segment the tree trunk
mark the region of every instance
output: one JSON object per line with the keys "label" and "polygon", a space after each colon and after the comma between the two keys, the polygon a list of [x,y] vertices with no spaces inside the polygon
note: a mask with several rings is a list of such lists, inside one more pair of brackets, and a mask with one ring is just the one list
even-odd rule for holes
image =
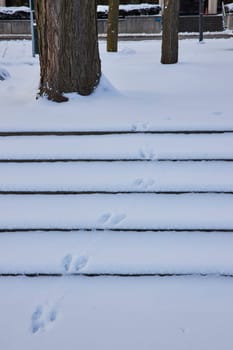
{"label": "tree trunk", "polygon": [[109,9],[108,16],[107,35],[107,51],[110,52],[117,52],[118,48],[118,26],[119,6],[119,0],[109,0]]}
{"label": "tree trunk", "polygon": [[162,45],[162,50],[161,63],[166,64],[173,64],[178,62],[178,46],[179,16],[180,0],[165,0],[164,3],[163,24]]}
{"label": "tree trunk", "polygon": [[63,93],[77,92],[82,95],[87,95],[91,94],[99,82],[101,73],[101,67],[99,55],[97,26],[96,9],[96,0],[57,0],[53,1],[41,0],[36,0],[35,7],[38,30],[38,40],[40,56],[40,67],[41,71],[40,90],[39,94],[48,96],[49,99],[59,102],[67,100]]}

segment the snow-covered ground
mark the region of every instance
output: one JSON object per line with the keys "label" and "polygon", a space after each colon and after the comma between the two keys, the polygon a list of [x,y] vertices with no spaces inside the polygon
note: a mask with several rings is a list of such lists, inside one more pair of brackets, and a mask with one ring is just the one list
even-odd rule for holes
{"label": "snow-covered ground", "polygon": [[0,67],[7,68],[12,78],[0,83],[1,114],[0,119],[0,130],[136,130],[215,129],[233,129],[233,113],[231,104],[233,75],[232,66],[232,39],[219,39],[217,40],[205,40],[205,44],[199,44],[197,40],[181,40],[180,45],[180,56],[179,63],[175,65],[160,65],[160,58],[161,41],[120,42],[118,54],[105,52],[105,42],[100,41],[103,75],[102,82],[95,93],[89,97],[82,97],[72,94],[68,104],[58,105],[42,100],[35,100],[39,79],[39,70],[38,59],[31,58],[31,46],[30,41],[0,42]]}
{"label": "snow-covered ground", "polygon": [[[90,350],[155,350],[207,350],[232,350],[233,292],[233,261],[232,255],[233,238],[231,230],[233,226],[233,171],[232,162],[222,161],[232,159],[233,149],[232,133],[218,134],[138,134],[137,131],[181,130],[233,130],[232,90],[233,72],[232,67],[233,39],[217,39],[200,44],[195,40],[181,40],[180,45],[180,59],[177,65],[166,66],[159,64],[161,41],[119,42],[119,53],[105,53],[105,42],[100,41],[103,75],[100,85],[92,96],[86,98],[71,93],[69,103],[58,104],[42,99],[36,100],[39,77],[38,58],[31,58],[31,43],[27,41],[0,41],[0,67],[11,73],[7,80],[0,81],[0,131],[129,131],[133,134],[70,136],[0,136],[0,160],[39,159],[41,163],[0,163],[0,230],[16,228],[16,232],[0,232],[0,274],[59,274],[61,277],[0,277],[0,349],[51,350],[77,349]],[[10,194],[4,196],[3,191],[109,191],[114,193],[54,195]],[[156,277],[84,277],[79,274],[113,274],[122,275],[145,274],[193,274],[196,276]],[[212,193],[152,194],[153,191],[195,191],[199,192],[224,191],[229,193]],[[132,230],[157,229],[180,229],[185,231],[136,232]],[[51,232],[20,232],[24,229],[58,229]],[[82,229],[77,232],[61,232],[57,230],[77,228]],[[219,232],[199,232],[199,228]],[[99,158],[100,162],[83,162]],[[70,159],[82,162],[60,162]],[[61,160],[53,164],[45,161]]]}
{"label": "snow-covered ground", "polygon": [[16,279],[0,279],[0,289],[1,293],[0,306],[1,348],[5,350],[28,349],[32,350],[51,349],[62,350],[66,349],[101,350],[132,350],[174,349],[179,350],[204,350],[208,349],[217,350],[232,350],[233,301],[232,303],[233,279],[203,278],[121,278],[111,277],[104,278],[64,277],[66,278]]}

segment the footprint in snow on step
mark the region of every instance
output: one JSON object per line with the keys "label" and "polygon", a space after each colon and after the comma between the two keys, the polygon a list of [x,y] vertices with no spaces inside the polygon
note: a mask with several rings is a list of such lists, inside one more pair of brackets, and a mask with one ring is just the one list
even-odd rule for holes
{"label": "footprint in snow on step", "polygon": [[53,324],[57,319],[57,314],[58,312],[56,307],[51,307],[48,305],[44,306],[42,305],[38,305],[32,314],[31,319],[31,330],[32,334],[35,334],[41,331],[47,330],[51,324]]}
{"label": "footprint in snow on step", "polygon": [[69,272],[72,260],[72,256],[71,254],[67,254],[63,259],[62,263],[63,267],[66,272]]}
{"label": "footprint in snow on step", "polygon": [[137,132],[142,131],[140,132],[147,131],[149,128],[149,123],[145,122],[136,122],[136,123],[132,125],[132,131]]}
{"label": "footprint in snow on step", "polygon": [[112,215],[111,213],[105,213],[101,215],[99,219],[99,221],[102,225],[103,224],[107,223],[110,219]]}
{"label": "footprint in snow on step", "polygon": [[222,112],[218,111],[214,111],[216,112],[212,112],[212,115],[217,116],[217,117],[222,116]]}
{"label": "footprint in snow on step", "polygon": [[104,225],[117,225],[121,223],[126,217],[126,215],[122,213],[118,214],[105,213],[100,217],[99,222]]}
{"label": "footprint in snow on step", "polygon": [[81,256],[77,258],[74,264],[75,271],[78,272],[84,268],[85,268],[88,263],[88,257],[86,256]]}
{"label": "footprint in snow on step", "polygon": [[133,183],[133,185],[140,187],[143,185],[144,181],[142,178],[140,178],[136,179]]}
{"label": "footprint in snow on step", "polygon": [[122,222],[126,217],[126,215],[124,214],[117,214],[119,215],[114,215],[111,219],[110,223],[114,225],[116,225]]}
{"label": "footprint in snow on step", "polygon": [[180,327],[182,328],[179,328],[180,333],[184,335],[188,333],[189,333],[189,329],[184,327]]}
{"label": "footprint in snow on step", "polygon": [[139,178],[137,179],[133,182],[133,186],[134,185],[142,189],[147,189],[153,186],[155,182],[154,180],[150,178],[145,180],[146,179]]}
{"label": "footprint in snow on step", "polygon": [[76,273],[80,271],[86,267],[89,261],[89,258],[85,255],[81,255],[77,257],[73,257],[71,254],[67,254],[63,259],[62,261],[62,265],[65,272],[66,273]]}
{"label": "footprint in snow on step", "polygon": [[156,155],[153,149],[148,148],[144,148],[139,150],[139,155],[141,159],[152,160],[156,159]]}

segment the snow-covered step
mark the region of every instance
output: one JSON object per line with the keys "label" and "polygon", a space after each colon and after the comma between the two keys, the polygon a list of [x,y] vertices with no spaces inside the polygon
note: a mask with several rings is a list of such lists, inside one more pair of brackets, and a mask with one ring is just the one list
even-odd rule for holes
{"label": "snow-covered step", "polygon": [[233,230],[233,195],[229,194],[182,194],[178,195],[150,194],[98,194],[94,195],[0,195],[0,230],[16,229],[119,229],[147,230],[154,229],[172,229],[197,230],[201,229],[210,230]]}
{"label": "snow-covered step", "polygon": [[63,136],[8,136],[0,137],[0,160],[52,160],[61,159],[122,160],[133,160],[137,159],[142,160],[175,159],[233,159],[233,133],[213,134],[132,134],[107,135]]}
{"label": "snow-covered step", "polygon": [[106,162],[102,161],[100,162],[90,162],[26,163],[0,163],[0,191],[50,191],[97,192],[167,192],[204,191],[218,191],[233,192],[233,162],[211,161],[184,162],[180,161],[176,162]]}
{"label": "snow-covered step", "polygon": [[233,234],[221,232],[213,233],[187,232],[147,232],[143,233],[135,232],[83,232],[73,233],[49,232],[11,233],[1,233],[0,238],[0,274],[71,274],[75,273],[86,274],[120,274],[124,275],[163,274],[218,274],[233,275]]}

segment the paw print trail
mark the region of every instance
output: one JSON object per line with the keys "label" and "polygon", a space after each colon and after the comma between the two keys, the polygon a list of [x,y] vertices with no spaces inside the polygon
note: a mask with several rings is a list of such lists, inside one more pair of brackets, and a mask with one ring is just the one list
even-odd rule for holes
{"label": "paw print trail", "polygon": [[62,263],[62,267],[64,272],[67,273],[77,273],[84,269],[88,264],[89,260],[89,257],[85,255],[75,256],[72,255],[72,254],[68,254],[63,258]]}
{"label": "paw print trail", "polygon": [[38,305],[35,310],[32,314],[31,319],[31,330],[32,334],[35,334],[41,331],[47,330],[49,326],[57,320],[57,314],[58,312],[56,307],[51,307],[47,305],[46,306],[40,305]]}
{"label": "paw print trail", "polygon": [[105,213],[101,215],[98,221],[99,221],[100,224],[108,226],[114,225],[112,226],[118,225],[127,217],[126,214],[122,213],[116,214],[109,213]]}

